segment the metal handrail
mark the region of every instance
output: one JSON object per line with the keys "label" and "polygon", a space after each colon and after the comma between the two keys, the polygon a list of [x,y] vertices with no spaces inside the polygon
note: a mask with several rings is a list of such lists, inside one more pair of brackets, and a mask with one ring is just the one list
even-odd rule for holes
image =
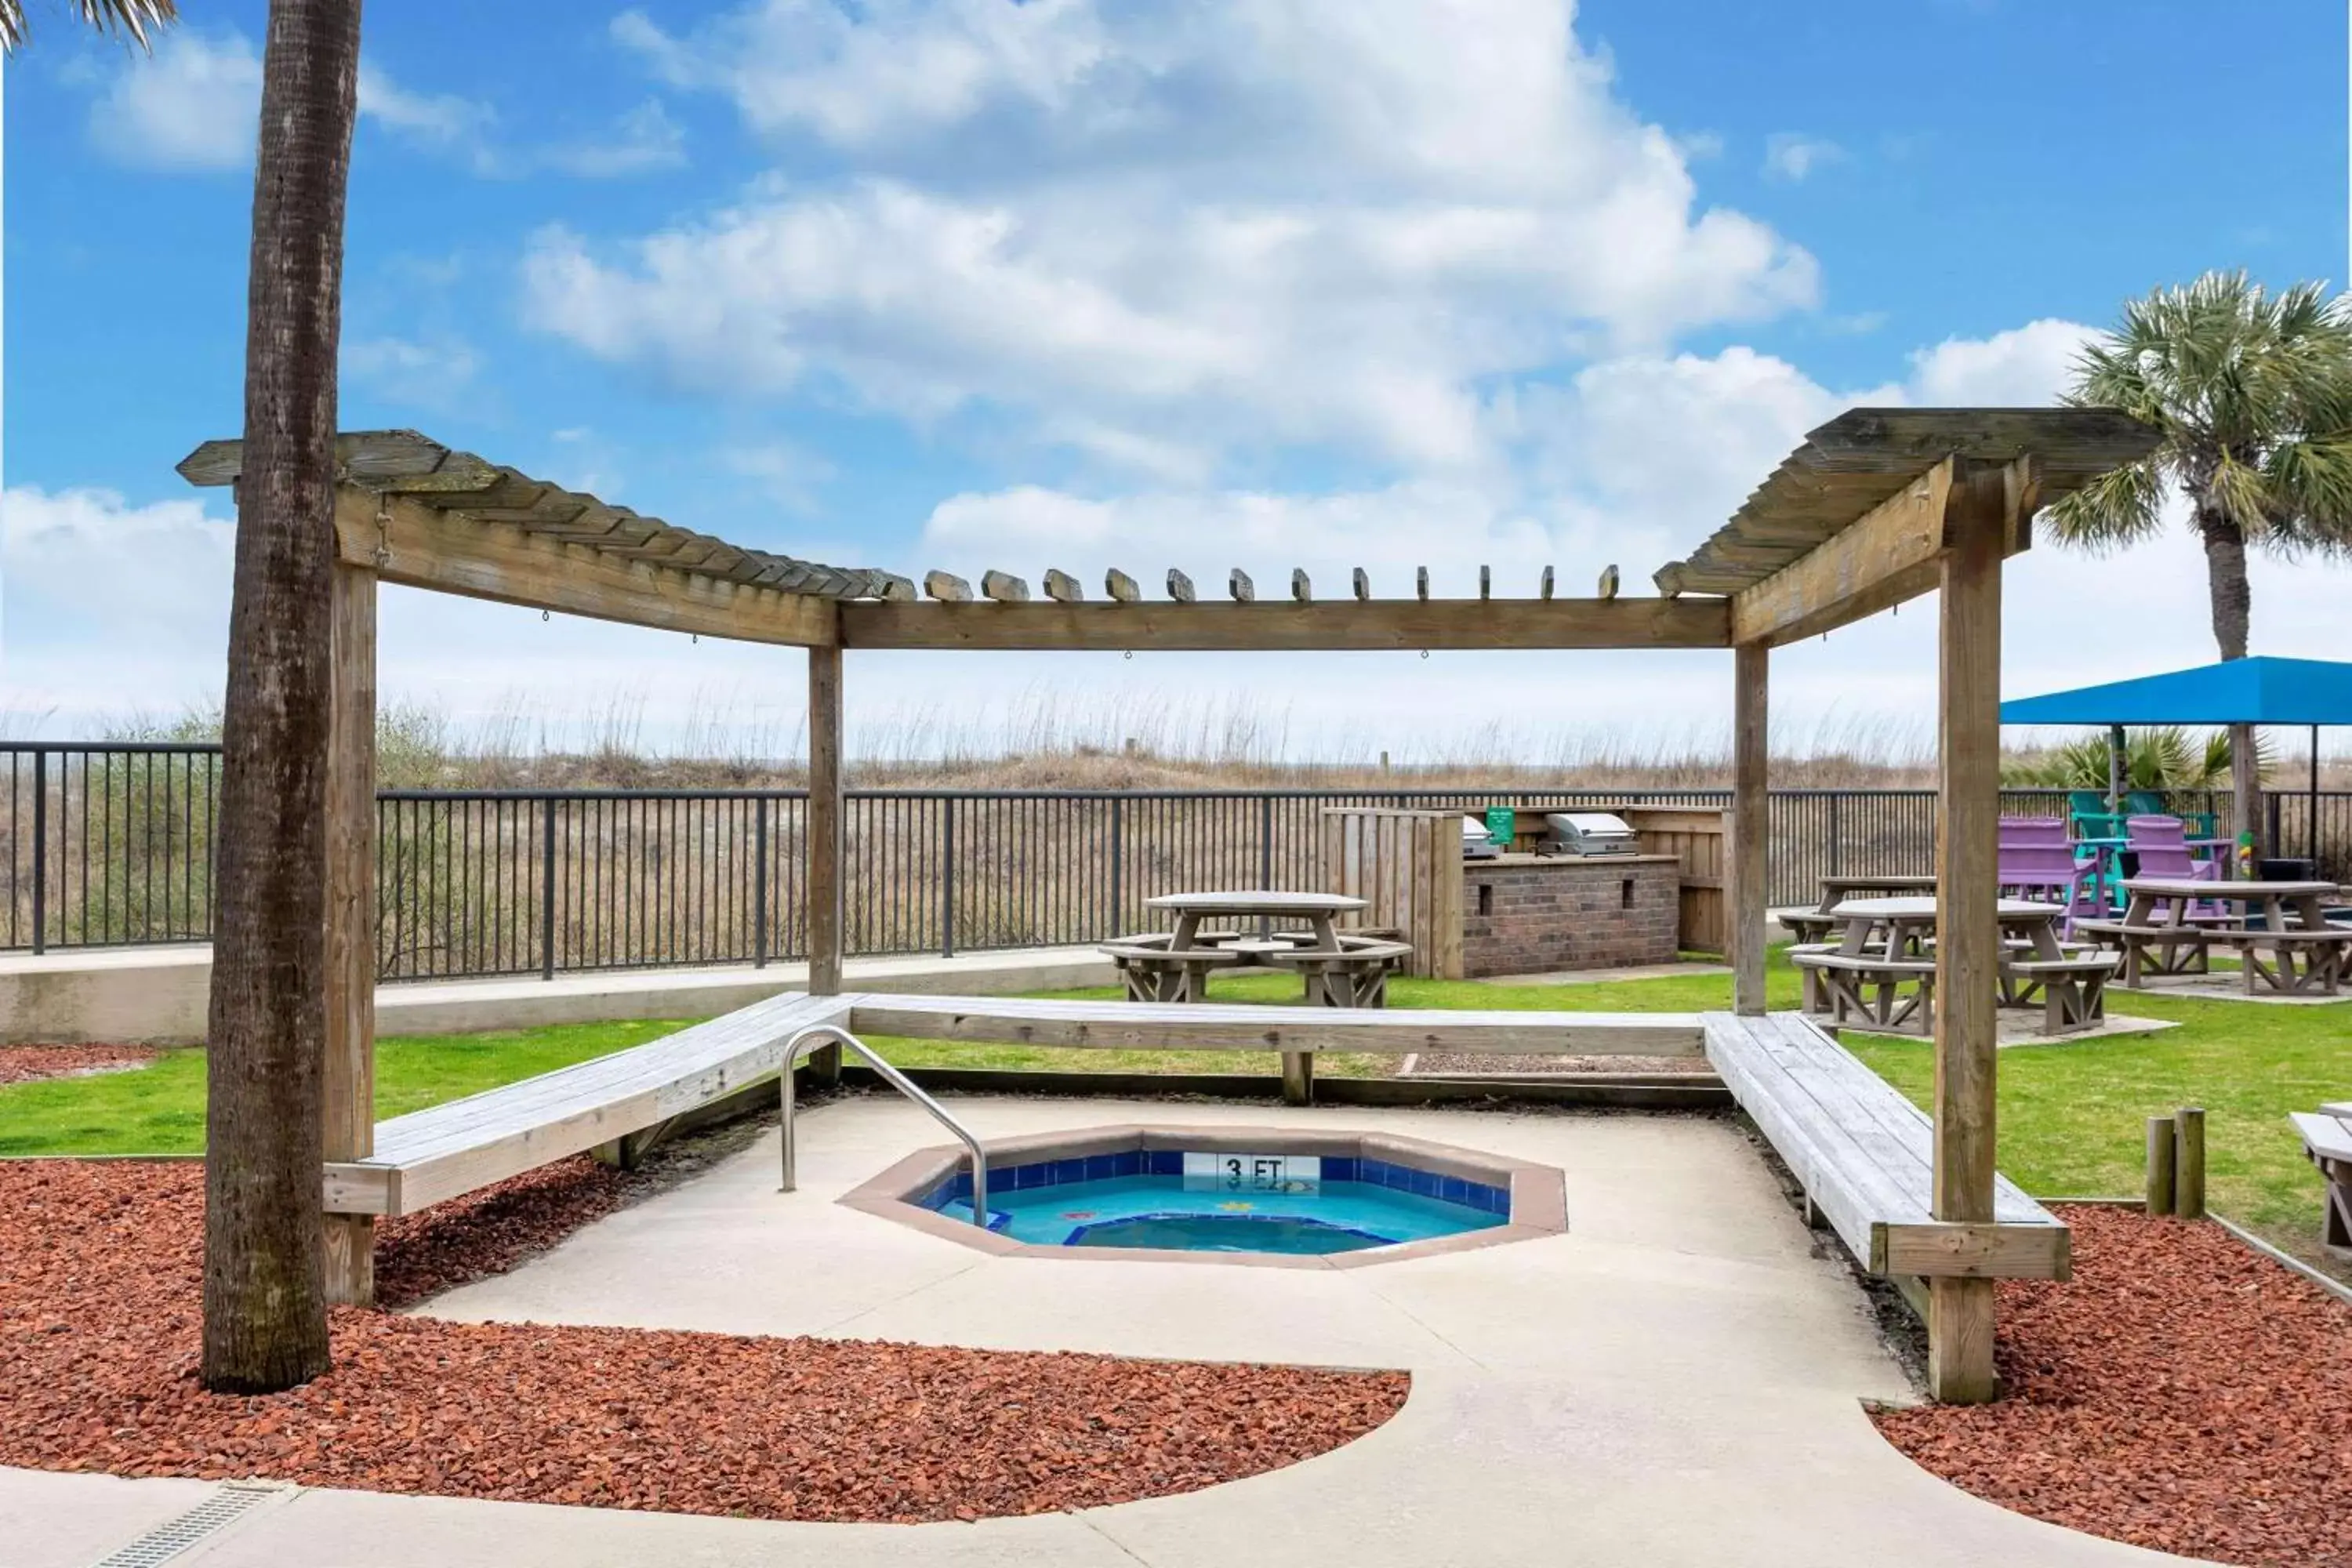
{"label": "metal handrail", "polygon": [[930,1096],[847,1030],[830,1024],[808,1026],[796,1034],[786,1044],[781,1067],[782,1145],[782,1192],[796,1191],[796,1141],[794,1133],[794,1068],[800,1057],[814,1045],[830,1042],[854,1050],[886,1082],[917,1104],[964,1143],[971,1159],[973,1222],[985,1230],[988,1223],[986,1156],[979,1139]]}

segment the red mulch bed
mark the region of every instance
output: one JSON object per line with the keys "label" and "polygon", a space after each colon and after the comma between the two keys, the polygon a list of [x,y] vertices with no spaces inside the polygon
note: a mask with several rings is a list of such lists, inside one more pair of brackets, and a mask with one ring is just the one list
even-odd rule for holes
{"label": "red mulch bed", "polygon": [[[332,1314],[334,1370],[302,1388],[269,1397],[214,1397],[198,1387],[202,1172],[198,1163],[0,1163],[0,1464],[137,1476],[257,1477],[379,1490],[778,1519],[916,1521],[1043,1512],[1184,1492],[1295,1463],[1363,1436],[1398,1411],[1409,1386],[1405,1375],[632,1330],[461,1323],[345,1308]],[[424,1216],[385,1226],[378,1264],[386,1296],[412,1299],[521,1258],[622,1199],[628,1179],[572,1161]]]}
{"label": "red mulch bed", "polygon": [[0,1086],[100,1071],[127,1069],[145,1065],[161,1053],[154,1047],[107,1044],[78,1046],[63,1045],[0,1046]]}
{"label": "red mulch bed", "polygon": [[2119,1206],[2070,1205],[2064,1215],[2074,1232],[2075,1277],[2073,1283],[2001,1282],[1998,1359],[2006,1397],[1992,1405],[1930,1407],[1881,1415],[1880,1430],[1921,1466],[1979,1497],[2046,1521],[2137,1545],[2226,1563],[2301,1568],[2352,1564],[2352,1307],[2209,1224],[2152,1219]]}

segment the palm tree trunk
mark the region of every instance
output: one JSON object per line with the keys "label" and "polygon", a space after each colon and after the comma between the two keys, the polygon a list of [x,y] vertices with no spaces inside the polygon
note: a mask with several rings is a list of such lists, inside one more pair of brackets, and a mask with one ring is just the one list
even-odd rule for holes
{"label": "palm tree trunk", "polygon": [[263,1393],[296,1385],[327,1370],[330,1355],[322,1274],[322,1060],[324,1050],[325,793],[330,710],[328,673],[340,279],[360,29],[360,0],[271,0],[266,50],[250,259],[244,439],[223,735],[223,767],[209,1029],[203,1384],[217,1393]]}
{"label": "palm tree trunk", "polygon": [[[2251,617],[2251,592],[2244,536],[2242,526],[2217,508],[2200,504],[2196,521],[2207,554],[2211,624],[2221,659],[2231,660],[2247,657]],[[2242,843],[2252,842],[2257,858],[2265,852],[2261,841],[2260,783],[2253,728],[2247,724],[2231,725],[2233,835]]]}

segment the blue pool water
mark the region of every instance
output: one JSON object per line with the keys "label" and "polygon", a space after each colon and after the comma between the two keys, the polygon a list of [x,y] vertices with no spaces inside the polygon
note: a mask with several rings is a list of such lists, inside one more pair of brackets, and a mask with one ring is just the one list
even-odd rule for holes
{"label": "blue pool water", "polygon": [[[1034,1245],[1302,1254],[1333,1253],[1422,1240],[1503,1225],[1509,1216],[1506,1190],[1378,1162],[1291,1156],[1244,1162],[1239,1169],[1204,1169],[1220,1157],[1194,1155],[1194,1173],[1186,1175],[1181,1154],[1139,1152],[991,1170],[991,1229]],[[966,1221],[972,1215],[966,1174],[941,1185],[926,1205]]]}

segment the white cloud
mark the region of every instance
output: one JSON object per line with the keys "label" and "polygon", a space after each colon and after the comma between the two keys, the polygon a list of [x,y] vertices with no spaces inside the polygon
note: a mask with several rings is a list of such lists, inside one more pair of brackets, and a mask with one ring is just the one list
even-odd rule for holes
{"label": "white cloud", "polygon": [[1994,406],[2042,405],[2054,403],[2072,379],[2072,369],[2084,344],[2097,333],[2094,328],[2058,319],[2044,319],[1979,340],[1953,339],[1911,354],[1911,379],[1917,402],[1929,405]]}
{"label": "white cloud", "polygon": [[[180,28],[162,37],[152,53],[132,54],[90,104],[88,124],[92,143],[107,157],[130,166],[175,172],[236,171],[249,167],[257,139],[263,64],[252,40],[232,28],[212,34]],[[497,116],[488,105],[457,95],[414,92],[373,65],[362,64],[357,77],[357,105],[360,117],[413,147],[457,160],[481,175],[509,177],[541,169],[591,178],[625,176],[677,166],[684,162],[684,133],[652,100],[621,116],[604,138],[505,148],[493,138]]]}
{"label": "white cloud", "polygon": [[234,542],[234,528],[193,499],[135,506],[112,491],[12,487],[0,496],[0,684],[13,710],[124,714],[131,710],[208,707],[220,700]]}
{"label": "white cloud", "polygon": [[553,144],[533,155],[540,165],[584,178],[623,177],[682,166],[686,162],[684,132],[656,100],[649,100],[620,117],[608,139]]}
{"label": "white cloud", "polygon": [[340,352],[342,374],[367,384],[392,400],[436,411],[449,411],[471,386],[480,365],[478,353],[462,341],[446,338],[426,342],[392,336],[343,342]]}
{"label": "white cloud", "polygon": [[472,152],[479,146],[495,116],[488,107],[452,94],[418,94],[401,88],[381,71],[363,63],[358,73],[357,92],[359,114],[419,144]]}
{"label": "white cloud", "polygon": [[657,366],[685,384],[752,396],[839,385],[874,407],[928,420],[980,404],[1026,418],[1035,437],[1166,477],[1236,449],[1328,445],[1419,468],[1481,462],[1480,386],[1570,359],[1811,304],[1813,260],[1752,218],[1700,205],[1681,148],[1616,101],[1605,66],[1577,46],[1566,0],[1391,0],[1349,7],[1244,0],[1186,7],[1115,7],[1087,0],[887,0],[859,7],[772,0],[679,38],[633,15],[615,27],[670,82],[726,92],[755,132],[825,148],[853,171],[836,182],[761,181],[728,208],[614,249],[559,230],[541,235],[525,265],[531,321],[604,358]]}
{"label": "white cloud", "polygon": [[191,29],[173,29],[161,37],[152,54],[133,54],[89,109],[89,126],[92,142],[108,158],[134,166],[163,170],[225,170],[243,167],[250,162],[257,138],[262,65],[250,41],[234,31],[213,37]]}
{"label": "white cloud", "polygon": [[1827,139],[1797,132],[1779,132],[1768,136],[1762,168],[1767,177],[1791,183],[1801,182],[1822,167],[1843,161],[1847,154],[1839,144]]}

